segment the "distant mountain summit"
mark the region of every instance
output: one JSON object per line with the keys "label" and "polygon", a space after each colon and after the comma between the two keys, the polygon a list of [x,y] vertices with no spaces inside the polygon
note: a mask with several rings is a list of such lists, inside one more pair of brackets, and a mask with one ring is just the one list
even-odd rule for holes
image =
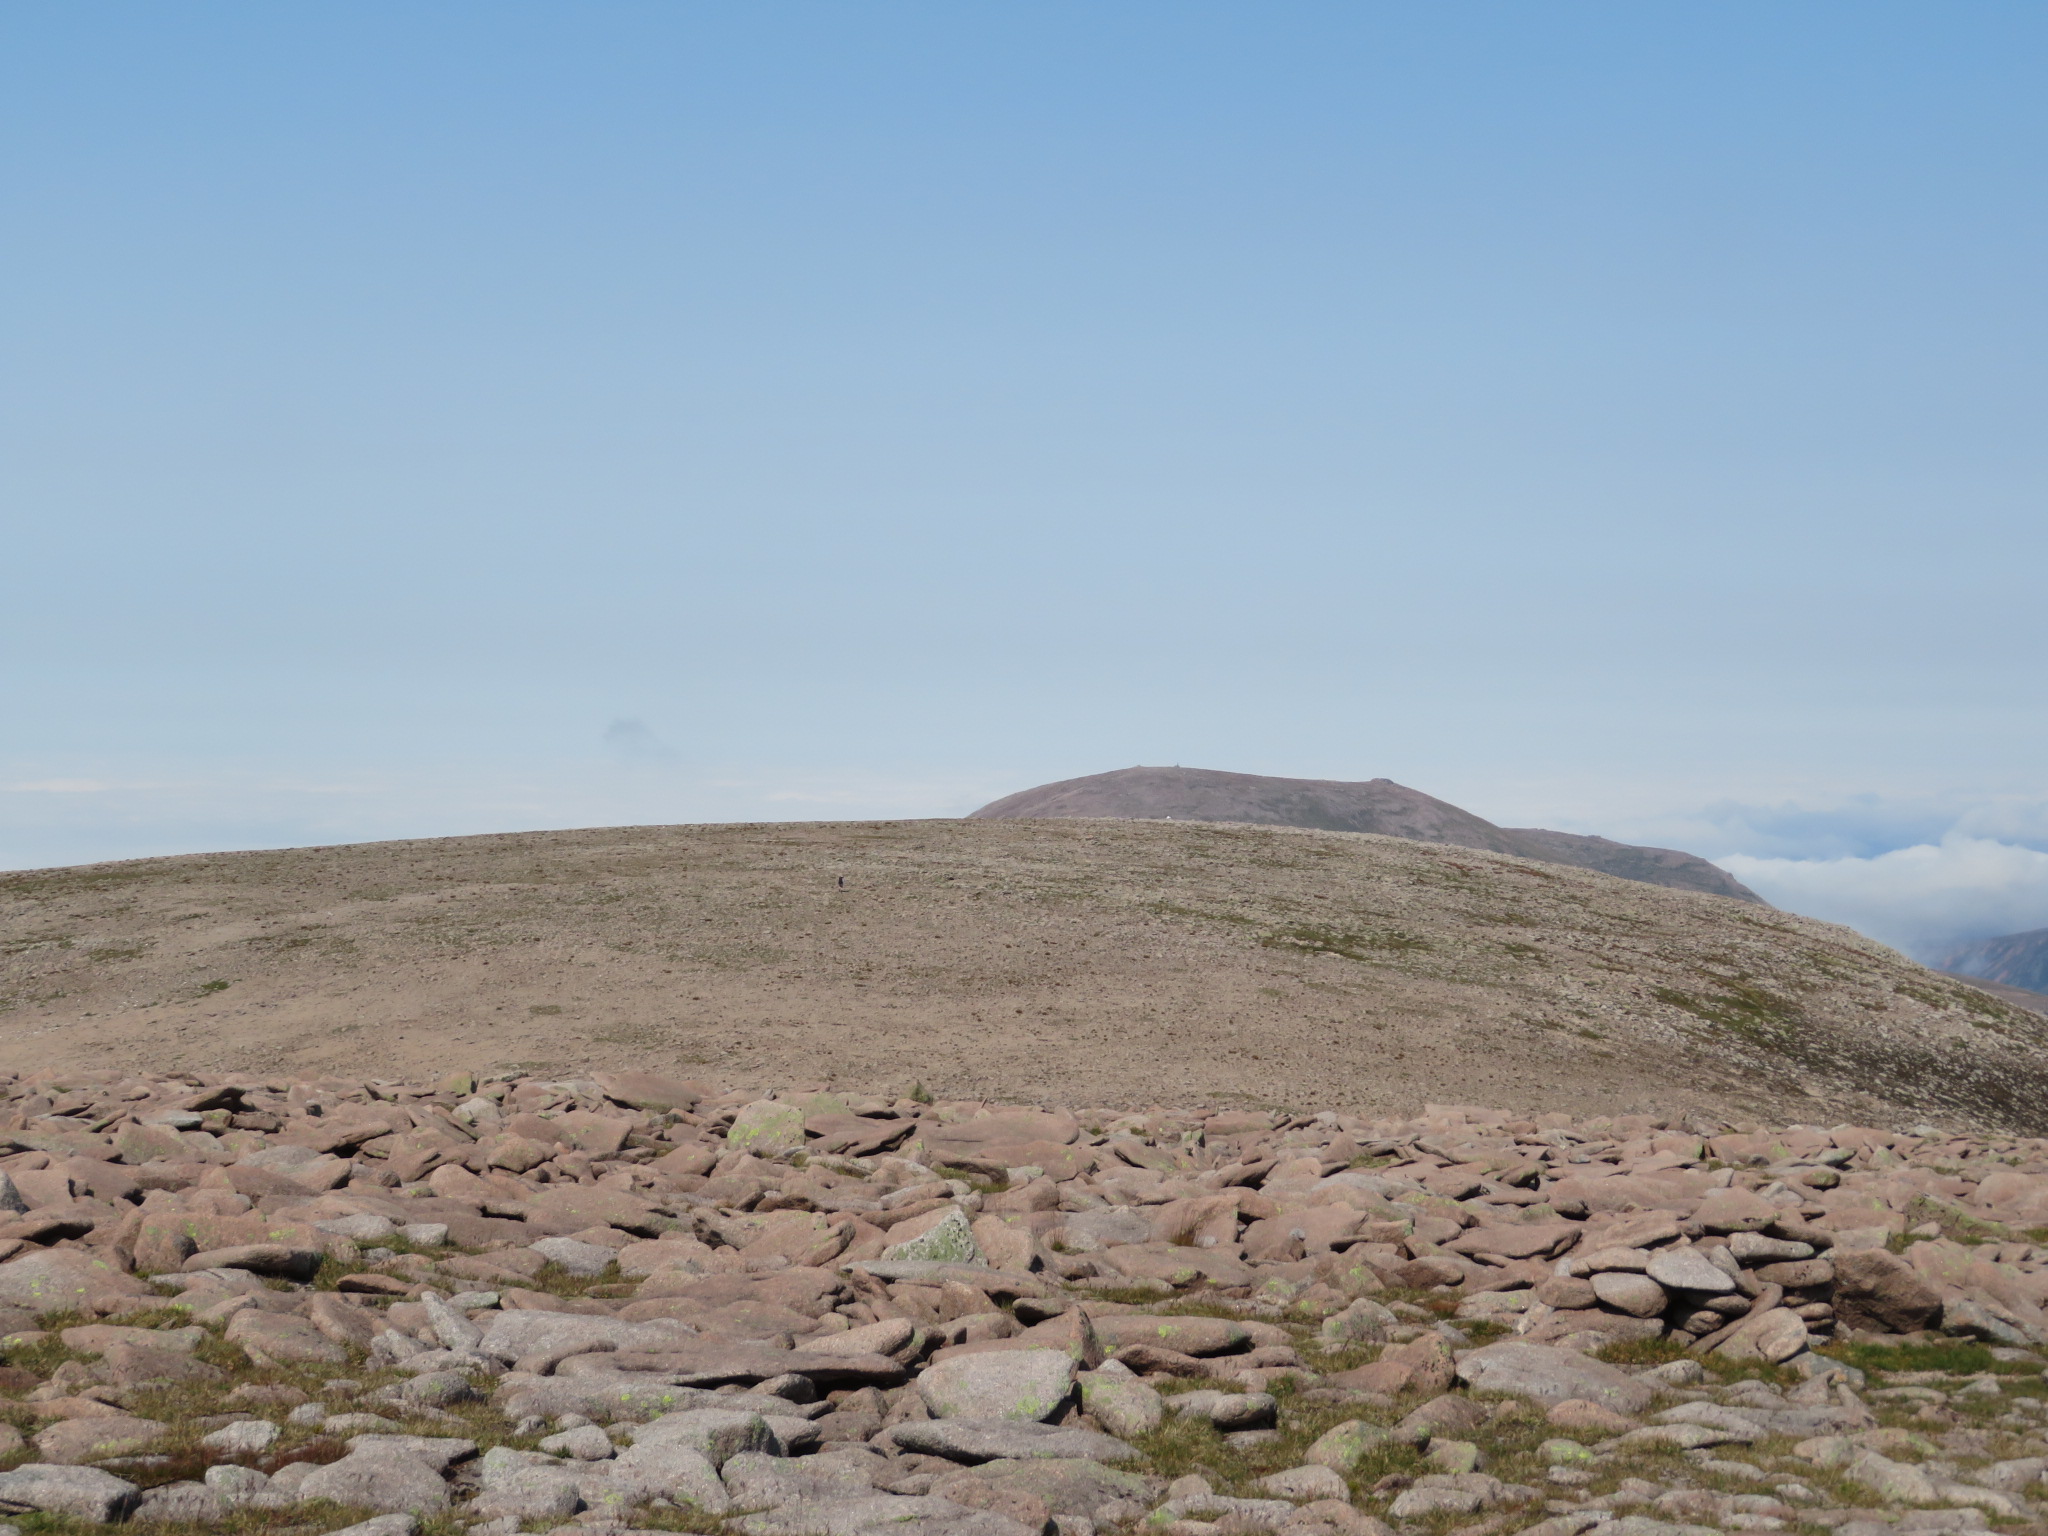
{"label": "distant mountain summit", "polygon": [[1135,767],[1044,785],[1005,797],[970,813],[984,819],[1119,818],[1246,823],[1368,833],[1497,852],[1543,862],[1576,866],[1648,884],[1718,895],[1761,904],[1762,899],[1712,863],[1683,851],[1622,844],[1604,838],[1539,829],[1502,828],[1462,809],[1385,778],[1356,782],[1284,778],[1175,767]]}
{"label": "distant mountain summit", "polygon": [[1938,962],[1939,968],[1951,973],[2039,993],[2048,992],[2048,928],[1990,938],[1952,951]]}

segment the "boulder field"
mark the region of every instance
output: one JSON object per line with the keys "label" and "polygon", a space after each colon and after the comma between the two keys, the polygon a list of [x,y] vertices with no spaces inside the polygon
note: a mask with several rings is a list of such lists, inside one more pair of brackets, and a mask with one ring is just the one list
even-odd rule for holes
{"label": "boulder field", "polygon": [[1191,1108],[1135,1112],[748,1089],[635,1073],[439,1082],[66,1074],[0,1079],[0,1508],[58,1530],[89,1524],[348,1532],[730,1530],[745,1536],[1087,1536],[1115,1530],[1502,1536],[1679,1536],[1824,1527],[1856,1536],[2038,1527],[2048,1463],[2048,1141],[1880,1129],[1531,1116],[1436,1105],[1408,1118]]}

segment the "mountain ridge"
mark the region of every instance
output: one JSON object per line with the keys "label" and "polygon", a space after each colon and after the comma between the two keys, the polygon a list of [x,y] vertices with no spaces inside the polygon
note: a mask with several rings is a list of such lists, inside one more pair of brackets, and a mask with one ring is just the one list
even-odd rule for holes
{"label": "mountain ridge", "polygon": [[1956,948],[1938,959],[1938,968],[1980,981],[1994,982],[2036,993],[2048,993],[2048,929],[2038,929],[1993,937]]}
{"label": "mountain ridge", "polygon": [[1200,769],[1139,766],[1042,785],[1003,797],[970,813],[970,819],[1115,818],[1204,821],[1367,833],[1470,848],[1587,869],[1645,883],[1767,905],[1761,897],[1707,861],[1684,851],[1618,843],[1602,837],[1533,828],[1503,828],[1459,807],[1385,778],[1362,781],[1311,780]]}

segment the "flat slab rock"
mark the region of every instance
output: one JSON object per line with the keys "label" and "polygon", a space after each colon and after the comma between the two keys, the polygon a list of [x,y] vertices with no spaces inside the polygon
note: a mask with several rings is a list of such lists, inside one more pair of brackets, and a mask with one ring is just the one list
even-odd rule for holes
{"label": "flat slab rock", "polygon": [[1476,1393],[1525,1397],[1552,1404],[1575,1399],[1595,1402],[1622,1414],[1639,1414],[1655,1400],[1655,1390],[1613,1366],[1564,1348],[1507,1340],[1472,1351],[1456,1362],[1457,1375]]}
{"label": "flat slab rock", "polygon": [[890,1434],[899,1449],[942,1457],[969,1464],[1008,1459],[1073,1458],[1102,1462],[1114,1462],[1138,1458],[1139,1453],[1127,1443],[1096,1431],[1025,1422],[955,1418],[946,1420],[914,1421],[897,1425]]}
{"label": "flat slab rock", "polygon": [[569,1349],[608,1346],[617,1351],[659,1351],[695,1339],[695,1331],[681,1324],[657,1321],[635,1323],[613,1318],[534,1310],[503,1311],[491,1318],[478,1346],[481,1352],[507,1362]]}
{"label": "flat slab rock", "polygon": [[141,1497],[137,1485],[99,1468],[29,1463],[0,1474],[0,1510],[41,1512],[71,1516],[89,1523],[105,1524],[121,1519]]}
{"label": "flat slab rock", "polygon": [[973,1510],[941,1497],[870,1494],[789,1503],[734,1522],[750,1536],[874,1536],[879,1531],[898,1536],[1042,1536],[1039,1529],[991,1511]]}
{"label": "flat slab rock", "polygon": [[917,1380],[919,1394],[933,1416],[939,1419],[1041,1421],[1055,1417],[1073,1396],[1074,1362],[1064,1352],[1052,1349],[1028,1349],[956,1356],[928,1366]]}

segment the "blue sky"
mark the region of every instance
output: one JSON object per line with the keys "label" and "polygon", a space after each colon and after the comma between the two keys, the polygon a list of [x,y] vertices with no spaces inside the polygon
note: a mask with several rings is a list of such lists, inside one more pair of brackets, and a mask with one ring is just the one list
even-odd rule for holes
{"label": "blue sky", "polygon": [[1914,946],[2048,922],[2043,694],[2046,14],[2035,4],[958,4],[352,4],[19,4],[0,16],[0,513],[0,865],[18,867],[176,851],[617,822],[952,814],[1027,784],[1146,761],[1411,783],[1492,817],[1696,847],[1792,904]]}

